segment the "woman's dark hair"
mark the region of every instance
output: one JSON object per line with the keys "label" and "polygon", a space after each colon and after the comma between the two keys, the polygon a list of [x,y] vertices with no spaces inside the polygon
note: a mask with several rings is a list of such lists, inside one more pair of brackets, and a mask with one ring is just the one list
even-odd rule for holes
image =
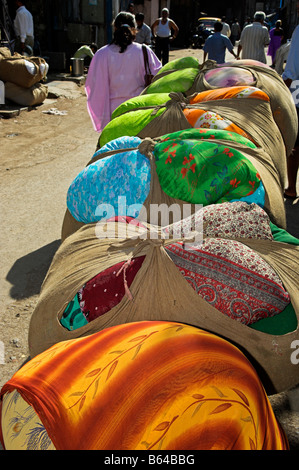
{"label": "woman's dark hair", "polygon": [[127,46],[131,44],[134,40],[136,36],[135,34],[136,24],[134,15],[128,12],[120,12],[116,17],[113,23],[115,28],[114,35],[113,39],[111,43],[120,46],[120,54],[126,50]]}

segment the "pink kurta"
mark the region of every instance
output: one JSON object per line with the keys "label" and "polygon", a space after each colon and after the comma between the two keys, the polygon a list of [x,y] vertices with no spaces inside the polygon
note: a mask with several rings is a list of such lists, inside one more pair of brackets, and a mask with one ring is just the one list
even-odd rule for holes
{"label": "pink kurta", "polygon": [[[113,44],[105,46],[98,50],[92,59],[87,77],[85,86],[87,97],[87,105],[90,116],[96,131],[101,132],[106,125],[111,119],[111,114],[120,104],[129,99],[140,94],[144,88],[144,77],[145,73],[144,60],[141,44],[135,42],[128,46],[124,53],[120,53],[120,47]],[[161,63],[152,50],[147,47],[149,61],[151,72],[154,76],[161,67]]]}

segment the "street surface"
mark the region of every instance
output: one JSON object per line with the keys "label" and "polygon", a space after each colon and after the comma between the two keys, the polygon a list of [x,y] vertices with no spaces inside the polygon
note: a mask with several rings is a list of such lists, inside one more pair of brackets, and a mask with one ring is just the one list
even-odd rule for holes
{"label": "street surface", "polygon": [[[86,107],[85,87],[72,81],[56,80],[48,83],[50,92],[49,97],[43,104],[30,111],[22,111],[19,116],[9,119],[0,119],[1,151],[0,165],[1,179],[0,193],[1,209],[1,234],[0,253],[1,257],[0,294],[1,307],[0,316],[0,388],[7,381],[28,357],[27,337],[30,318],[38,299],[40,288],[53,256],[60,243],[61,228],[66,206],[66,193],[72,180],[91,158],[95,150],[98,136],[93,129]],[[299,450],[299,387],[295,390],[270,397],[275,413],[286,432],[292,449]],[[299,201],[286,201],[288,231],[299,238]],[[184,56],[195,56],[202,60],[202,50],[171,50],[170,60]],[[234,57],[228,53],[227,61]]]}

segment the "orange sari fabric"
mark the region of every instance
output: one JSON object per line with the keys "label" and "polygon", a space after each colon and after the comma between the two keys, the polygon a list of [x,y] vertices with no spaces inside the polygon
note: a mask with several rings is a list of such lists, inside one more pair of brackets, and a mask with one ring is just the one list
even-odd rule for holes
{"label": "orange sari fabric", "polygon": [[255,98],[265,101],[270,101],[269,97],[266,93],[259,89],[254,87],[238,86],[234,86],[230,87],[227,87],[204,91],[197,94],[190,99],[190,104],[194,104],[202,102],[223,99],[229,99],[238,97],[242,97]]}
{"label": "orange sari fabric", "polygon": [[223,339],[194,327],[172,322],[153,322],[132,323],[116,326],[87,337],[59,343],[26,364],[3,386],[2,395],[11,391],[18,390],[24,400],[34,408],[57,450],[73,449],[78,450],[138,450],[269,449],[287,449],[288,445],[284,434],[276,420],[268,399],[253,367],[238,349]]}
{"label": "orange sari fabric", "polygon": [[[197,128],[204,128],[221,129],[233,132],[247,138],[255,143],[249,134],[243,129],[231,121],[222,117],[219,114],[201,109],[188,109],[188,107],[183,110],[183,112],[186,118],[192,127]],[[219,100],[246,98],[255,98],[260,100],[269,102],[270,100],[267,94],[255,87],[243,86],[234,86],[228,87],[204,91],[196,94],[190,99],[190,106],[198,103]]]}

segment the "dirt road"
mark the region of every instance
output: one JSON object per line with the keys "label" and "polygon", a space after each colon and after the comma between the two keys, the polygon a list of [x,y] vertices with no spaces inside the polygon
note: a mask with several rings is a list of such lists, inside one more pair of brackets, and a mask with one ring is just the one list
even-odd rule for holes
{"label": "dirt road", "polygon": [[[28,357],[27,337],[30,317],[37,302],[41,285],[54,254],[60,243],[60,233],[66,205],[66,194],[71,181],[85,165],[93,154],[96,146],[97,136],[93,129],[86,108],[86,99],[83,87],[71,81],[57,81],[48,83],[51,96],[40,106],[28,112],[23,110],[18,117],[7,119],[0,119],[0,133],[1,137],[0,162],[1,183],[0,187],[1,227],[1,236],[0,251],[1,256],[0,295],[0,387],[6,382]],[[291,448],[299,450],[299,394],[297,390],[270,397],[274,409],[289,437]],[[299,237],[298,219],[298,205],[288,203],[287,208],[290,232]],[[171,52],[170,59],[185,55],[195,55],[199,57],[202,51],[183,50]],[[63,113],[50,114],[46,113],[53,108]]]}

